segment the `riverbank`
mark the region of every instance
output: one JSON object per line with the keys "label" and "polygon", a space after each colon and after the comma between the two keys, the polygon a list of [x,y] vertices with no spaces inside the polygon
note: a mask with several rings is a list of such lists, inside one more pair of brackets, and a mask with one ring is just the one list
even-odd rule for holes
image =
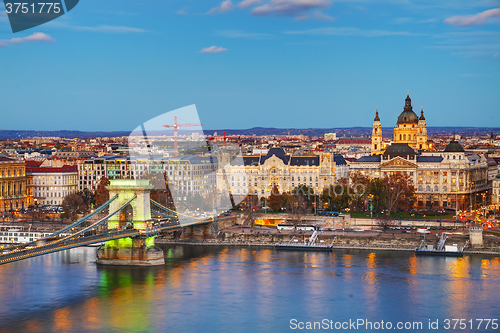
{"label": "riverbank", "polygon": [[[369,235],[365,236],[349,235],[329,235],[321,237],[324,243],[328,244],[334,241],[334,249],[350,249],[376,251],[398,251],[413,252],[422,242],[423,236],[402,234],[385,234],[375,236]],[[292,237],[301,241],[307,235],[277,234],[232,234],[222,233],[218,239],[210,239],[182,238],[178,239],[166,238],[157,238],[155,243],[162,244],[171,244],[197,246],[224,246],[274,248],[275,244],[289,242]],[[483,254],[500,256],[500,243],[495,240],[485,240],[485,245],[481,248],[469,248],[464,251],[464,254]],[[463,236],[449,237],[448,243],[464,246],[468,238]],[[437,242],[437,237],[427,236],[426,242],[430,244]]]}

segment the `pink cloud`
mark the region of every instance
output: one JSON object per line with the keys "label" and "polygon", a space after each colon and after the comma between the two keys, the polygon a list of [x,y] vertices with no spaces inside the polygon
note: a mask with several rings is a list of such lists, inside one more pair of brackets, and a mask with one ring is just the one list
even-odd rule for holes
{"label": "pink cloud", "polygon": [[254,5],[260,4],[261,2],[261,0],[242,0],[238,5],[238,7],[244,9]]}
{"label": "pink cloud", "polygon": [[234,8],[233,4],[231,0],[225,0],[218,6],[213,8],[209,11],[206,13],[208,14],[225,13],[233,9]]}
{"label": "pink cloud", "polygon": [[444,19],[444,23],[457,26],[465,26],[480,25],[486,22],[489,18],[496,17],[500,16],[500,8],[493,8],[495,9],[490,9],[474,15],[470,16],[455,16]]}
{"label": "pink cloud", "polygon": [[266,3],[255,8],[250,12],[252,15],[259,16],[296,16],[300,17],[310,10],[317,9],[324,9],[329,7],[332,3],[331,1],[327,0],[272,0],[268,3]]}
{"label": "pink cloud", "polygon": [[31,35],[26,37],[22,37],[14,38],[7,40],[0,40],[0,47],[6,47],[11,45],[12,44],[21,44],[31,42],[47,42],[54,43],[55,41],[50,36],[40,32],[36,32]]}
{"label": "pink cloud", "polygon": [[197,53],[219,53],[227,51],[228,49],[222,47],[212,46],[210,47],[204,48],[200,51]]}
{"label": "pink cloud", "polygon": [[333,21],[336,19],[335,18],[323,13],[319,11],[317,11],[310,14],[303,14],[296,17],[295,20],[296,21],[314,20],[319,21]]}

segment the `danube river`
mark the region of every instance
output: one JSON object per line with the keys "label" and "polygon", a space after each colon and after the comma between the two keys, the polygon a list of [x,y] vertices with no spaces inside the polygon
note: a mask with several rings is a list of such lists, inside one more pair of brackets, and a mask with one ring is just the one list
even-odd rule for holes
{"label": "danube river", "polygon": [[0,266],[0,332],[269,332],[302,331],[310,325],[316,325],[316,329],[353,330],[353,322],[362,325],[356,327],[358,331],[382,331],[399,327],[405,332],[498,332],[492,320],[485,331],[486,319],[500,319],[500,298],[498,291],[500,280],[500,258],[492,256],[466,256],[462,258],[440,257],[418,257],[408,252],[337,251],[330,253],[294,252],[278,252],[273,249],[195,246],[164,246],[167,265],[153,268],[96,266],[95,261],[96,248],[84,247]]}

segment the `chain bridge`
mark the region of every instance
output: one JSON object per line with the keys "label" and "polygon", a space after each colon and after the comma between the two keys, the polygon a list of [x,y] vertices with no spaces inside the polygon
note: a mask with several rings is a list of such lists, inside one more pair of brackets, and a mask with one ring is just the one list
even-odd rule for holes
{"label": "chain bridge", "polygon": [[[5,249],[0,256],[0,265],[77,247],[104,242],[97,254],[97,263],[115,265],[155,265],[164,264],[163,252],[158,248],[154,246],[154,238],[162,232],[214,222],[213,218],[198,218],[186,215],[163,206],[159,203],[150,199],[150,191],[153,187],[148,180],[137,180],[120,179],[111,181],[107,188],[110,194],[110,199],[91,213],[71,224],[55,232],[50,236],[30,243],[22,244]],[[154,220],[151,216],[151,211],[161,218]],[[100,218],[106,211],[107,207],[109,212],[106,216]]]}

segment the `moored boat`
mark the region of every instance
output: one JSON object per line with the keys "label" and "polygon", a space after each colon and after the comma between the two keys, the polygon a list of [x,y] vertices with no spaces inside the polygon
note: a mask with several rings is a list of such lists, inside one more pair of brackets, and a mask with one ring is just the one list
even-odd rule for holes
{"label": "moored boat", "polygon": [[425,245],[425,238],[421,243],[419,247],[414,250],[417,255],[428,255],[449,256],[463,256],[463,252],[468,243],[468,240],[463,247],[459,247],[457,244],[447,245],[445,244],[447,239],[447,233],[442,233],[437,247],[435,249],[434,245]]}
{"label": "moored boat", "polygon": [[275,249],[279,250],[310,251],[332,251],[334,243],[336,239],[336,236],[331,244],[316,243],[317,238],[319,234],[319,230],[315,230],[307,243],[302,243],[294,242],[295,238],[294,236],[288,243],[275,243]]}

